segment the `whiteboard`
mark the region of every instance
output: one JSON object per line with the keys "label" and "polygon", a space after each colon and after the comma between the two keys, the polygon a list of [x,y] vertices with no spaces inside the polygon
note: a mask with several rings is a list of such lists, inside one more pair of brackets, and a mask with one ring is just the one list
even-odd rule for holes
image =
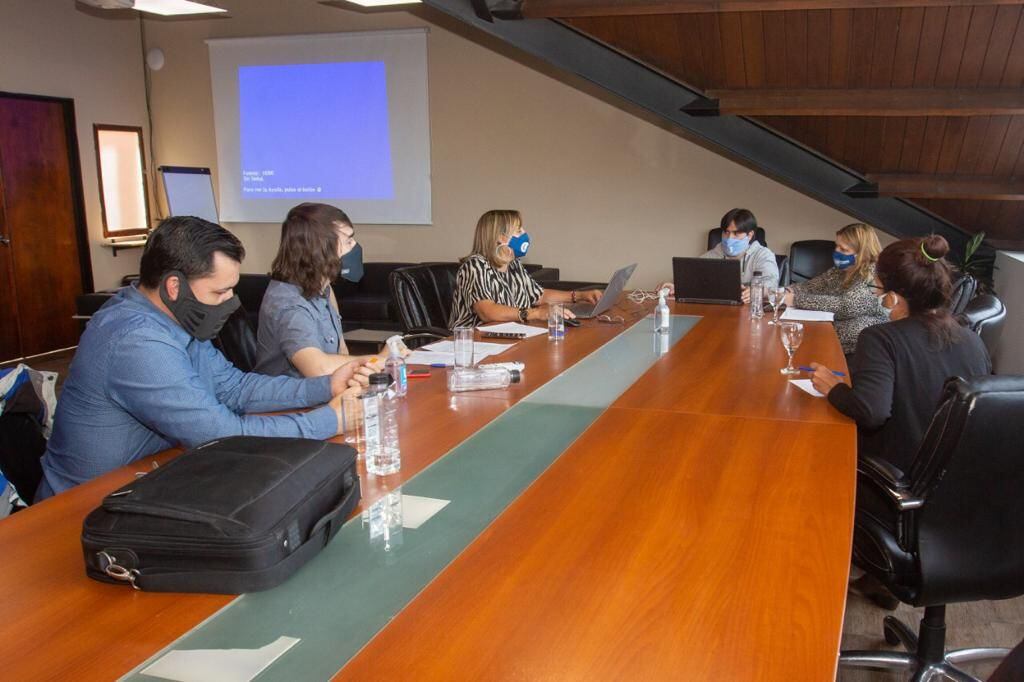
{"label": "whiteboard", "polygon": [[218,212],[214,195],[210,169],[196,167],[160,166],[170,216],[196,216],[213,223],[219,224]]}

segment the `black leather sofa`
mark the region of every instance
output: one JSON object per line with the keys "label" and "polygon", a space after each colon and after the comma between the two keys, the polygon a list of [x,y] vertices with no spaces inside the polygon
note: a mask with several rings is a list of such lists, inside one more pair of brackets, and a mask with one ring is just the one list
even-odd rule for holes
{"label": "black leather sofa", "polygon": [[[402,325],[389,288],[389,276],[395,269],[416,264],[404,262],[365,262],[364,267],[364,277],[356,284],[339,278],[332,285],[340,306],[343,322],[343,332],[359,328],[401,331]],[[235,290],[245,310],[249,325],[255,332],[258,328],[258,315],[262,299],[270,280],[267,274],[242,274]],[[117,290],[107,290],[79,296],[76,302],[77,313],[83,329],[88,320]],[[526,270],[542,284],[556,288],[572,283],[559,283],[559,268],[547,268],[538,264],[526,264]],[[129,276],[122,281],[123,286],[130,284],[133,277]]]}

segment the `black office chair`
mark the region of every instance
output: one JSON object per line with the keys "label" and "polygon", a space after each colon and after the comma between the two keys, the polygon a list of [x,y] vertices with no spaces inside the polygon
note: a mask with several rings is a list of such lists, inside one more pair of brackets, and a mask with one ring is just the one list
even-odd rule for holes
{"label": "black office chair", "polygon": [[954,273],[953,287],[950,299],[950,310],[953,315],[957,316],[963,313],[975,295],[978,285],[977,281],[973,276],[961,273]]}
{"label": "black office chair", "polygon": [[791,283],[791,276],[788,256],[775,254],[777,255],[775,256],[779,273],[779,286],[785,287]]}
{"label": "black office chair", "polygon": [[425,263],[393,270],[389,277],[389,285],[404,331],[407,345],[415,347],[434,339],[450,336],[452,332],[447,326],[452,306],[459,263]]}
{"label": "black office chair", "polygon": [[230,316],[218,334],[213,340],[214,344],[235,367],[244,372],[251,372],[255,366],[257,359],[257,332],[255,319],[248,314],[245,305],[241,304],[237,310]]}
{"label": "black office chair", "polygon": [[[708,231],[707,248],[709,251],[722,242],[722,232],[721,228],[715,228]],[[755,231],[755,235],[754,240],[767,247],[766,235],[765,228],[758,226]]]}
{"label": "black office chair", "polygon": [[850,651],[841,653],[840,666],[878,668],[912,671],[914,682],[938,679],[944,675],[954,680],[975,680],[955,666],[959,663],[1003,658],[1009,650],[998,648],[975,648],[945,652],[945,604],[959,602],[1010,598],[1024,594],[1024,462],[1020,443],[1024,441],[1024,376],[984,376],[968,380],[952,379],[947,382],[938,409],[907,474],[884,461],[862,456],[858,465],[858,488],[853,550],[854,562],[880,581],[902,602],[926,608],[917,635],[892,615],[884,619],[884,636],[889,644],[902,643],[907,652]]}
{"label": "black office chair", "polygon": [[1007,315],[1005,306],[999,298],[991,294],[983,294],[974,297],[967,305],[964,310],[957,318],[960,322],[980,335],[988,350],[990,357],[994,357],[996,349]]}
{"label": "black office chair", "polygon": [[806,281],[834,267],[833,257],[834,241],[828,240],[804,240],[793,242],[790,249],[789,258],[789,282],[794,283]]}

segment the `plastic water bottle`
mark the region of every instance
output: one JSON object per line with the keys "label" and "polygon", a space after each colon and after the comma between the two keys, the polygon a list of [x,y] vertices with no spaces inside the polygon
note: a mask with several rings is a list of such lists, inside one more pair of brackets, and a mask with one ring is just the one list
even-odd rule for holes
{"label": "plastic water bottle", "polygon": [[750,298],[750,319],[758,320],[764,317],[764,279],[761,271],[755,271],[751,280],[749,288]]}
{"label": "plastic water bottle", "polygon": [[374,373],[369,378],[369,387],[363,398],[363,414],[366,467],[368,474],[383,476],[399,472],[401,465],[397,414],[398,400],[388,388],[392,378],[386,373]]}
{"label": "plastic water bottle", "polygon": [[670,313],[666,299],[668,292],[668,288],[663,288],[658,293],[658,302],[655,310],[654,323],[654,328],[656,333],[665,334],[669,334],[671,320]]}
{"label": "plastic water bottle", "polygon": [[[401,350],[398,344],[400,341],[400,337],[392,337],[388,342],[389,355],[385,363],[385,371],[391,378],[393,382],[393,390],[396,397],[401,398],[406,397],[408,385],[406,364],[401,355]],[[394,341],[399,338],[398,342]]]}
{"label": "plastic water bottle", "polygon": [[450,392],[459,392],[479,390],[502,389],[521,381],[521,372],[500,367],[476,367],[474,368],[455,368],[448,374],[448,387]]}

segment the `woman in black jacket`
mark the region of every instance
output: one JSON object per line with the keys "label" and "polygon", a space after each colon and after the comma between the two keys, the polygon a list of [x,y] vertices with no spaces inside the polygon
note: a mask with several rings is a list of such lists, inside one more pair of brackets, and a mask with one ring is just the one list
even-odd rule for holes
{"label": "woman in black jacket", "polygon": [[813,383],[837,409],[858,423],[858,454],[883,458],[904,472],[912,461],[937,406],[945,380],[955,376],[968,377],[991,373],[991,361],[979,336],[956,322],[948,309],[952,285],[951,269],[944,258],[950,247],[942,236],[932,235],[926,238],[908,239],[893,243],[882,251],[877,262],[875,286],[882,306],[892,322],[869,327],[860,333],[851,367],[851,385],[844,383],[827,368],[814,363]]}
{"label": "woman in black jacket", "polygon": [[[852,383],[846,385],[827,368],[814,362],[813,384],[839,411],[855,420],[858,427],[858,454],[886,460],[902,472],[909,468],[937,407],[945,380],[955,376],[967,377],[991,373],[991,361],[979,336],[956,322],[948,309],[952,285],[950,268],[943,258],[950,248],[944,238],[934,235],[921,239],[906,239],[890,245],[879,254],[874,285],[891,322],[868,327],[860,333],[850,367]],[[865,573],[850,583],[851,590],[892,611],[900,602],[870,573]],[[869,489],[857,489],[857,514],[866,513],[880,520],[892,517],[888,503]]]}

